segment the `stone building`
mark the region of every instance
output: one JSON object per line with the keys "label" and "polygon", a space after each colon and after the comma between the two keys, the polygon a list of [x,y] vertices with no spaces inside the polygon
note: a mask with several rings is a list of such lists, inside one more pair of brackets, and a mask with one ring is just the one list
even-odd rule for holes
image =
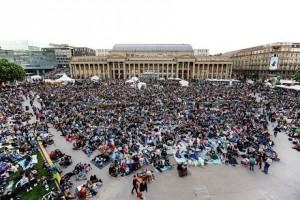
{"label": "stone building", "polygon": [[145,72],[157,72],[160,78],[167,78],[198,79],[212,78],[223,79],[231,78],[232,67],[232,63],[229,57],[219,56],[194,56],[194,52],[192,46],[187,44],[115,44],[107,56],[95,56],[73,57],[70,63],[71,76],[74,78],[88,78],[94,75],[99,76],[104,79],[108,78],[113,79],[127,79],[133,77]]}
{"label": "stone building", "polygon": [[295,71],[300,65],[300,43],[284,43],[280,42],[278,43],[268,44],[244,49],[225,53],[224,55],[230,57],[233,62],[233,72],[232,76],[238,78],[258,78],[265,79],[273,77],[279,77],[282,79],[288,79],[292,78]]}

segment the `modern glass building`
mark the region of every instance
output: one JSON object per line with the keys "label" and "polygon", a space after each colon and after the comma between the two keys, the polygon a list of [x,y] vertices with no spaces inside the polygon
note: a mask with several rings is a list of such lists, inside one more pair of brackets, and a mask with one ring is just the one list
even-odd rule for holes
{"label": "modern glass building", "polygon": [[41,50],[37,51],[33,51],[15,50],[17,51],[9,50],[0,50],[0,58],[3,58],[16,63],[22,66],[28,74],[29,73],[41,75],[57,66],[55,51],[53,48],[42,48]]}
{"label": "modern glass building", "polygon": [[32,51],[37,51],[41,50],[41,48],[47,47],[47,45],[39,44],[39,43],[27,40],[13,40],[11,41],[0,41],[0,45],[1,49],[10,50],[15,50]]}

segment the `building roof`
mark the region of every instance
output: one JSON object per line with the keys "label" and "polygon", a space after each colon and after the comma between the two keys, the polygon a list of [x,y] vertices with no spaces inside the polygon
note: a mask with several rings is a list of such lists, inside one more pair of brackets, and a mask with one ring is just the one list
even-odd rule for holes
{"label": "building roof", "polygon": [[187,44],[115,44],[113,47],[112,51],[193,51],[193,49],[191,45]]}

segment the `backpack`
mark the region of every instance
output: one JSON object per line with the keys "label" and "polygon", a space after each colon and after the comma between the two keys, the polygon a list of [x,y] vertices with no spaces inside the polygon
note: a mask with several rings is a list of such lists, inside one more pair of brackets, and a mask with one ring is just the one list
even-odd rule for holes
{"label": "backpack", "polygon": [[253,165],[255,164],[256,160],[254,158],[250,158],[250,164]]}

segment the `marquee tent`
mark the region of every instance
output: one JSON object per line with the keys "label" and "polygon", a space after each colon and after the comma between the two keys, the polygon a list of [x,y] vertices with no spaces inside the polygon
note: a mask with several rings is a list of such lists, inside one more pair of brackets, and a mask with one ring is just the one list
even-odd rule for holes
{"label": "marquee tent", "polygon": [[183,86],[188,86],[189,84],[189,82],[184,80],[179,81],[180,85]]}
{"label": "marquee tent", "polygon": [[133,77],[130,79],[136,82],[139,80],[137,77]]}
{"label": "marquee tent", "polygon": [[140,89],[143,87],[146,88],[146,83],[143,82],[139,82],[137,86],[139,90]]}
{"label": "marquee tent", "polygon": [[63,76],[55,80],[54,82],[70,82],[74,83],[75,81],[75,80],[69,77],[64,73]]}
{"label": "marquee tent", "polygon": [[32,80],[38,80],[43,78],[39,75],[34,75],[30,77]]}
{"label": "marquee tent", "polygon": [[89,79],[94,80],[99,80],[101,78],[97,76],[93,76]]}
{"label": "marquee tent", "polygon": [[126,80],[125,82],[126,84],[130,84],[136,82],[133,80]]}

